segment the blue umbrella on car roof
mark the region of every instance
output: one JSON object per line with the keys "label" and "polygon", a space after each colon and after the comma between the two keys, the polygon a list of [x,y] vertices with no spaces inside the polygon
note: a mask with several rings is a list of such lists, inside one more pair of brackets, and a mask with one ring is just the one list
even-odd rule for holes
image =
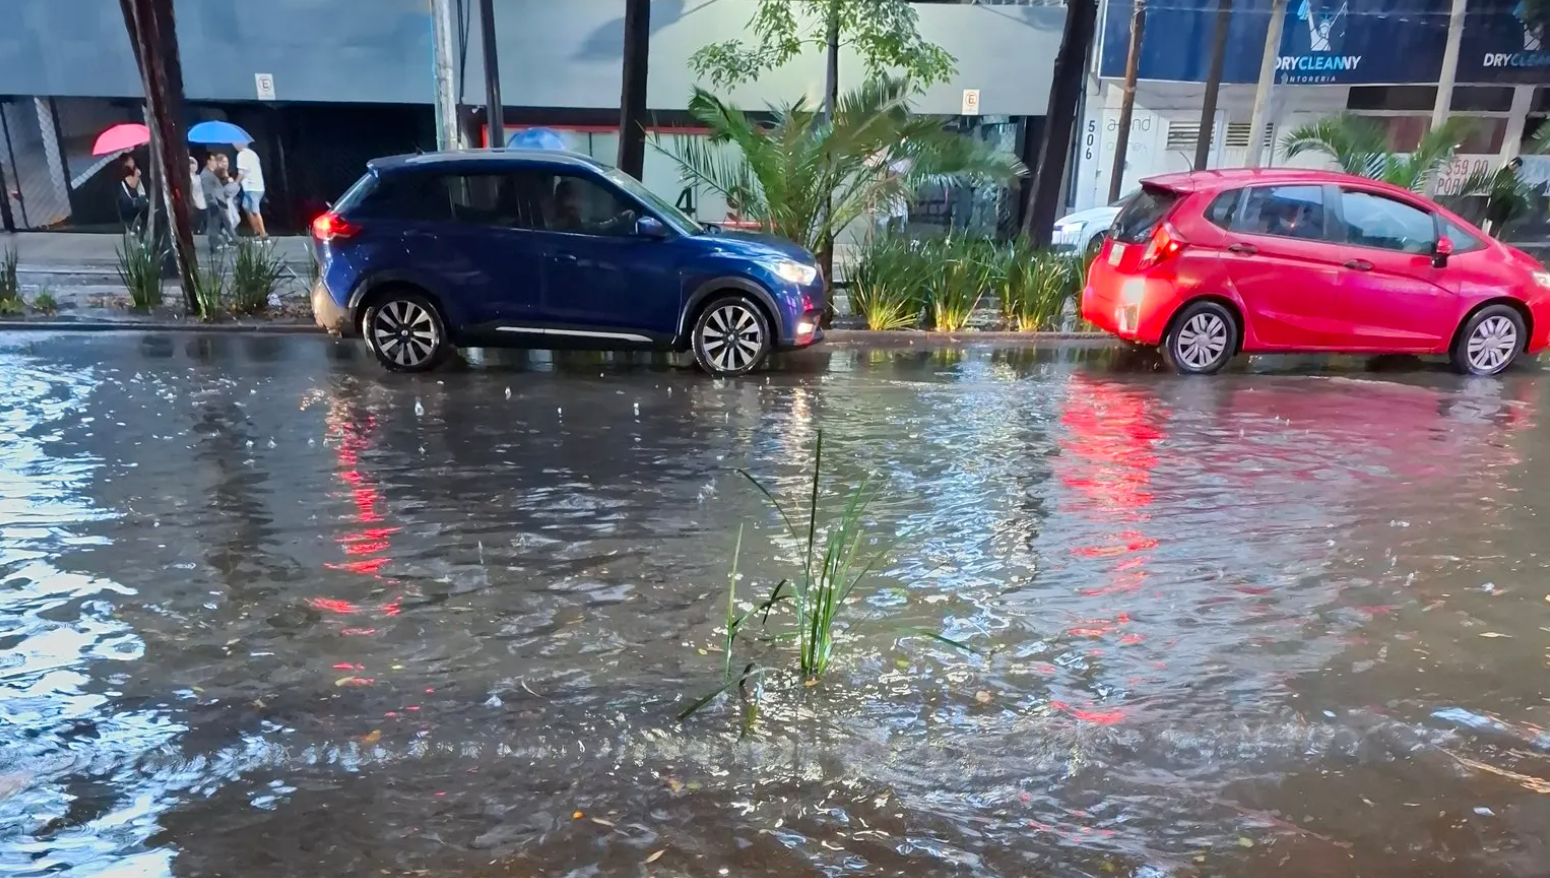
{"label": "blue umbrella on car roof", "polygon": [[214,120],[199,123],[191,127],[188,134],[189,143],[205,145],[214,144],[250,144],[254,139],[241,127],[226,121]]}
{"label": "blue umbrella on car roof", "polygon": [[539,127],[525,129],[515,133],[509,137],[508,148],[523,149],[552,150],[564,150],[568,148],[561,134],[553,129]]}

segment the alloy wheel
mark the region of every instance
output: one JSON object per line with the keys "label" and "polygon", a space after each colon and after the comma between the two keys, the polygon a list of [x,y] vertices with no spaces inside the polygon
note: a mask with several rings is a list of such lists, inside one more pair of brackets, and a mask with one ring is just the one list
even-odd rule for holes
{"label": "alloy wheel", "polygon": [[1516,353],[1518,340],[1518,330],[1509,318],[1499,315],[1493,315],[1481,321],[1474,329],[1468,341],[1467,354],[1470,366],[1479,373],[1490,374],[1505,368]]}
{"label": "alloy wheel", "polygon": [[440,341],[437,323],[426,309],[411,301],[393,299],[375,310],[371,330],[371,341],[384,358],[399,366],[411,369],[420,366],[430,359],[439,348]]}
{"label": "alloy wheel", "polygon": [[1229,340],[1229,330],[1227,324],[1219,315],[1207,312],[1196,314],[1190,318],[1180,330],[1176,344],[1176,352],[1179,360],[1192,369],[1201,370],[1211,368],[1225,353]]}
{"label": "alloy wheel", "polygon": [[704,322],[701,332],[702,345],[706,355],[718,370],[731,373],[739,372],[750,368],[762,353],[764,342],[758,318],[748,307],[740,304],[727,304],[716,308]]}

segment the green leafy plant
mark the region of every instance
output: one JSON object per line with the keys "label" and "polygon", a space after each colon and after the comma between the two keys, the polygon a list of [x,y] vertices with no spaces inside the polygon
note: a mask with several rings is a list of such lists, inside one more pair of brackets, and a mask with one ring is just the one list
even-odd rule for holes
{"label": "green leafy plant", "polygon": [[58,301],[50,289],[44,288],[34,295],[30,306],[36,312],[47,315],[52,315],[57,313],[59,309]]}
{"label": "green leafy plant", "polygon": [[1343,172],[1379,180],[1419,192],[1424,190],[1431,179],[1453,159],[1459,145],[1474,129],[1474,121],[1464,117],[1453,117],[1423,135],[1415,149],[1407,153],[1390,149],[1386,130],[1374,119],[1349,113],[1340,113],[1299,126],[1288,132],[1282,140],[1281,148],[1287,159],[1309,153],[1321,154],[1333,160]]}
{"label": "green leafy plant", "polygon": [[910,84],[905,80],[883,78],[842,94],[832,121],[826,121],[803,100],[770,109],[772,123],[766,124],[703,89],[696,89],[688,107],[692,117],[711,132],[704,138],[683,138],[669,149],[654,139],[653,148],[675,159],[686,184],[709,188],[738,204],[744,218],[815,252],[845,228],[881,206],[908,200],[920,184],[928,181],[1001,182],[1027,173],[1021,162],[969,136],[945,129],[939,120],[909,112]]}
{"label": "green leafy plant", "polygon": [[0,302],[20,299],[20,288],[18,276],[19,256],[15,247],[8,247],[0,256]]}
{"label": "green leafy plant", "polygon": [[145,231],[127,230],[116,249],[118,275],[129,294],[131,306],[138,309],[146,309],[158,306],[162,303],[162,285],[161,274],[165,250],[157,245],[152,235]]}
{"label": "green leafy plant", "polygon": [[268,309],[270,296],[277,288],[284,269],[281,259],[270,246],[251,238],[242,238],[237,243],[231,269],[230,302],[229,310],[236,315],[256,315],[264,313]]}
{"label": "green leafy plant", "polygon": [[[782,603],[793,604],[792,629],[766,638],[773,643],[796,641],[798,653],[797,668],[804,683],[814,684],[829,670],[843,634],[855,626],[844,621],[851,598],[880,568],[890,553],[904,541],[902,536],[874,542],[867,523],[871,505],[885,485],[869,475],[841,497],[837,515],[823,499],[823,435],[820,430],[815,443],[813,471],[806,499],[805,516],[797,517],[761,482],[746,470],[737,471],[761,493],[781,519],[791,539],[802,548],[802,564],[792,577],[780,581],[765,600],[737,613],[737,569],[743,535],[740,527],[728,581],[725,630],[723,634],[723,683],[713,691],[692,703],[678,715],[685,720],[734,686],[743,693],[745,732],[757,710],[757,687],[763,684],[764,670],[755,662],[748,662],[739,673],[734,653],[743,631],[757,618],[766,626],[773,610]],[[976,652],[971,646],[923,628],[901,629],[902,636],[928,638],[967,652]]]}
{"label": "green leafy plant", "polygon": [[925,301],[923,248],[914,240],[899,234],[880,234],[867,239],[855,253],[847,271],[850,308],[853,314],[862,318],[868,329],[882,331],[914,328],[919,325]]}
{"label": "green leafy plant", "polygon": [[213,251],[203,264],[196,266],[194,277],[195,297],[200,319],[209,321],[221,314],[225,306],[228,294],[227,264],[225,258]]}
{"label": "green leafy plant", "polygon": [[1082,276],[1083,262],[1079,256],[1034,248],[1025,238],[1019,238],[997,249],[988,284],[996,294],[1004,321],[1012,329],[1023,332],[1057,329],[1069,302],[1073,302],[1079,293]]}
{"label": "green leafy plant", "polygon": [[926,243],[928,298],[928,315],[933,329],[945,332],[955,332],[963,330],[984,296],[993,274],[993,265],[988,242],[960,237],[947,237]]}
{"label": "green leafy plant", "polygon": [[696,75],[708,79],[713,87],[721,88],[749,82],[811,51],[832,54],[831,62],[837,66],[842,49],[857,54],[872,78],[891,72],[908,74],[922,87],[949,80],[955,69],[955,59],[948,52],[918,35],[918,14],[906,0],[760,0],[746,29],[752,39],[733,39],[707,45],[691,55],[690,66]]}

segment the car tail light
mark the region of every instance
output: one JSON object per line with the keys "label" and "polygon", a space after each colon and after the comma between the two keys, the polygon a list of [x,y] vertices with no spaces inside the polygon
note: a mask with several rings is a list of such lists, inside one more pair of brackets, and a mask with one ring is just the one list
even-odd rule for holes
{"label": "car tail light", "polygon": [[311,228],[312,236],[319,242],[326,242],[336,239],[342,239],[352,237],[360,231],[359,227],[330,211],[320,215],[313,222]]}
{"label": "car tail light", "polygon": [[1187,243],[1170,223],[1164,222],[1158,225],[1137,266],[1138,271],[1149,269],[1177,255],[1186,247]]}

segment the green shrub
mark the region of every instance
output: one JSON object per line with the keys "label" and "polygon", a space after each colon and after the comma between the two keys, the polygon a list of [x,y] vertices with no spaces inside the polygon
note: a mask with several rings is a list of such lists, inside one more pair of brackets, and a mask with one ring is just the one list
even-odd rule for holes
{"label": "green shrub", "polygon": [[57,313],[59,309],[57,300],[49,289],[45,288],[34,296],[31,305],[33,310],[46,315],[52,315]]}
{"label": "green shrub", "polygon": [[929,242],[923,248],[925,276],[927,280],[929,317],[933,329],[946,332],[957,332],[965,328],[971,315],[983,299],[991,273],[991,243],[981,239],[951,236]]}
{"label": "green shrub", "polygon": [[18,277],[18,268],[19,260],[17,250],[13,247],[9,247],[0,257],[0,302],[15,301],[20,301],[20,289]]}
{"label": "green shrub", "polygon": [[1035,249],[1024,238],[1020,238],[998,248],[994,259],[990,283],[998,298],[1002,317],[1011,329],[1024,332],[1058,329],[1067,304],[1077,298],[1082,280],[1082,261],[1075,255]]}
{"label": "green shrub", "polygon": [[223,311],[227,296],[227,264],[224,258],[212,252],[203,264],[197,266],[194,275],[196,301],[198,306],[200,318],[207,321],[213,319]]}
{"label": "green shrub", "polygon": [[264,313],[268,309],[270,295],[275,291],[283,272],[283,263],[272,247],[251,238],[243,238],[238,241],[231,274],[231,313],[238,315],[255,315]]}
{"label": "green shrub", "polygon": [[130,230],[125,232],[116,250],[118,275],[128,292],[132,307],[142,309],[159,306],[162,301],[161,271],[165,253],[148,233]]}
{"label": "green shrub", "polygon": [[919,243],[903,235],[883,234],[867,240],[859,250],[848,270],[850,309],[853,315],[860,317],[870,330],[894,330],[914,328],[919,325],[924,305],[923,260]]}

